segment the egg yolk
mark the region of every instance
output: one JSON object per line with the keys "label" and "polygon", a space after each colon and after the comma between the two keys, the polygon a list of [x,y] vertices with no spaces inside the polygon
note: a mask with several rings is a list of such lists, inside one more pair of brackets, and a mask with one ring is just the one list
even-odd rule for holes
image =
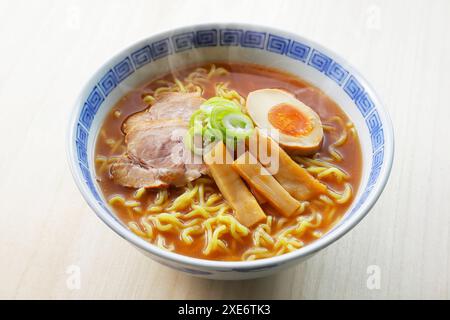
{"label": "egg yolk", "polygon": [[268,113],[268,119],[271,125],[277,129],[283,134],[297,137],[304,135],[308,133],[312,130],[312,125],[310,119],[299,110],[295,107],[287,103],[282,103],[272,107]]}

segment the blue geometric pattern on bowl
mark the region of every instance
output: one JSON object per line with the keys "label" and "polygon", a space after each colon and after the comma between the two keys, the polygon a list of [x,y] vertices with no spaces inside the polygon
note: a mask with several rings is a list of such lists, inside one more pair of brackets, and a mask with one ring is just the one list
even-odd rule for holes
{"label": "blue geometric pattern on bowl", "polygon": [[150,46],[146,46],[132,53],[131,56],[134,66],[135,64],[136,69],[138,69],[151,62],[151,51]]}
{"label": "blue geometric pattern on bowl", "polygon": [[381,120],[371,97],[353,75],[330,57],[320,51],[305,44],[278,35],[249,30],[223,28],[225,29],[208,29],[182,33],[154,42],[139,49],[118,63],[103,76],[97,85],[93,87],[91,92],[85,102],[77,122],[76,142],[77,158],[86,184],[100,205],[105,208],[90,174],[87,153],[87,143],[92,122],[100,106],[111,91],[130,75],[143,66],[153,61],[172,54],[198,47],[227,46],[239,46],[264,50],[300,61],[321,72],[340,86],[353,102],[365,120],[370,133],[372,144],[372,166],[367,184],[360,199],[353,208],[351,213],[357,211],[366,200],[377,181],[384,161],[384,134]]}
{"label": "blue geometric pattern on bowl", "polygon": [[220,30],[220,45],[223,46],[239,46],[241,43],[242,36],[243,32],[243,30],[237,29],[224,29]]}
{"label": "blue geometric pattern on bowl", "polygon": [[328,70],[333,60],[331,58],[320,52],[315,49],[313,49],[308,64],[309,65],[313,67],[319,71],[325,73],[330,77],[328,74]]}
{"label": "blue geometric pattern on bowl", "polygon": [[291,40],[278,36],[276,36],[272,34],[270,34],[268,38],[267,46],[266,50],[282,55],[286,53],[290,45]]}
{"label": "blue geometric pattern on bowl", "polygon": [[153,59],[156,60],[172,54],[172,50],[170,42],[168,38],[151,43],[151,50]]}
{"label": "blue geometric pattern on bowl", "polygon": [[262,32],[250,31],[249,30],[244,32],[241,42],[241,46],[244,47],[255,48],[264,49],[264,46],[266,38],[266,32]]}
{"label": "blue geometric pattern on bowl", "polygon": [[187,32],[185,33],[176,35],[171,37],[172,42],[176,52],[179,52],[187,50],[194,48],[195,44],[195,33],[193,32]]}

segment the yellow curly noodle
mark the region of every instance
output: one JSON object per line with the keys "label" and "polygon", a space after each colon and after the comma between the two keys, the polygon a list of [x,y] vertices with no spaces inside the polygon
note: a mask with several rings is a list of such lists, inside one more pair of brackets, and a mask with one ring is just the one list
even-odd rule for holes
{"label": "yellow curly noodle", "polygon": [[123,196],[119,195],[114,195],[109,199],[108,203],[112,206],[119,204],[120,205],[124,205],[125,203],[125,198]]}
{"label": "yellow curly noodle", "polygon": [[189,245],[193,243],[194,241],[193,237],[190,235],[198,235],[203,233],[203,230],[201,226],[199,225],[195,225],[187,227],[181,232],[181,234],[180,235],[182,240],[187,244]]}
{"label": "yellow curly noodle", "polygon": [[271,216],[268,216],[266,223],[259,225],[253,233],[253,247],[250,248],[243,253],[241,259],[244,260],[253,260],[271,257],[293,251],[304,246],[304,244],[298,237],[304,233],[305,229],[309,227],[314,228],[321,224],[312,224],[308,225],[302,222],[303,216],[298,217],[296,225],[289,227],[283,228],[279,231],[274,233],[275,230],[273,221],[275,218]]}
{"label": "yellow curly noodle", "polygon": [[141,237],[144,238],[148,237],[147,235],[136,222],[132,221],[133,222],[129,222],[128,225],[129,228],[132,232]]}
{"label": "yellow curly noodle", "polygon": [[324,217],[324,223],[325,223],[330,226],[334,220],[337,209],[337,207],[335,206],[328,206],[325,212]]}
{"label": "yellow curly noodle", "polygon": [[134,194],[133,197],[137,200],[141,199],[144,194],[145,194],[146,190],[143,186],[142,188],[137,189]]}
{"label": "yellow curly noodle", "polygon": [[335,131],[335,127],[334,127],[330,125],[324,124],[322,124],[322,129],[323,127],[324,132],[333,132]]}
{"label": "yellow curly noodle", "polygon": [[202,68],[197,68],[192,72],[188,76],[181,80],[174,75],[172,81],[164,80],[165,79],[158,80],[154,83],[162,85],[151,93],[144,95],[143,100],[147,105],[151,105],[159,98],[165,93],[174,92],[196,92],[202,95],[205,90],[205,86],[212,78],[229,74],[227,70],[221,67],[216,67],[213,63],[209,70]]}
{"label": "yellow curly noodle", "polygon": [[167,245],[165,239],[165,238],[160,235],[158,235],[155,242],[155,245],[162,249],[169,251],[173,251],[175,250],[175,246],[172,244]]}
{"label": "yellow curly noodle", "polygon": [[215,95],[226,99],[231,100],[238,104],[241,108],[241,110],[245,110],[245,100],[237,91],[228,88],[229,83],[220,83],[222,82],[215,84]]}
{"label": "yellow curly noodle", "polygon": [[[128,227],[137,235],[144,238],[165,250],[175,250],[175,243],[169,243],[165,235],[170,232],[179,235],[181,241],[186,245],[190,245],[195,241],[204,241],[203,255],[208,256],[215,252],[221,251],[225,252],[229,251],[229,246],[222,238],[226,235],[230,235],[234,240],[239,241],[250,234],[250,230],[238,222],[232,214],[232,209],[223,201],[222,196],[216,193],[210,193],[207,197],[205,190],[211,189],[206,186],[214,183],[210,178],[200,178],[187,186],[182,194],[171,200],[169,190],[163,189],[159,190],[152,204],[143,212],[143,216],[137,222],[133,219],[128,223]],[[137,200],[126,200],[123,196],[115,195],[109,199],[109,204],[113,206],[121,206],[128,209],[142,207],[141,203]],[[143,192],[138,189],[134,195]]]}
{"label": "yellow curly noodle", "polygon": [[332,164],[329,162],[323,160],[313,159],[305,157],[294,157],[294,161],[295,160],[304,167],[306,168],[306,170],[319,180],[323,180],[326,178],[333,179],[340,184],[345,182],[350,179],[350,175],[341,168],[336,165]]}
{"label": "yellow curly noodle", "polygon": [[350,183],[345,183],[345,188],[343,193],[341,194],[334,191],[330,189],[328,189],[328,194],[336,203],[340,204],[344,204],[348,202],[352,197],[352,187]]}
{"label": "yellow curly noodle", "polygon": [[242,237],[247,236],[250,232],[250,230],[238,222],[234,216],[230,214],[232,210],[227,204],[223,204],[221,208],[216,212],[216,214],[205,220],[203,224],[205,228],[206,232],[206,246],[204,247],[203,254],[208,255],[212,252],[216,251],[220,249],[227,251],[228,249],[226,245],[223,241],[219,239],[221,235],[227,234],[231,235],[234,240],[241,241]]}
{"label": "yellow curly noodle", "polygon": [[[334,179],[338,184],[343,186],[343,190],[342,193],[334,191],[329,187],[326,194],[321,195],[316,199],[312,201],[312,204],[320,208],[324,214],[325,223],[328,225],[333,222],[337,210],[337,206],[346,204],[350,202],[353,196],[353,192],[351,184],[347,182],[350,178],[350,175],[337,165],[331,162],[340,160],[336,160],[330,159],[330,161],[305,157],[294,157],[294,160],[304,167],[309,172],[318,179],[322,181],[328,179]],[[354,129],[353,125],[346,128]],[[317,237],[319,234],[317,233],[313,236]]]}
{"label": "yellow curly noodle", "polygon": [[343,159],[341,154],[337,150],[337,148],[342,146],[348,142],[350,135],[353,139],[357,137],[357,133],[353,123],[351,122],[344,123],[343,119],[338,116],[334,116],[328,121],[338,123],[338,127],[323,125],[326,130],[335,132],[339,131],[339,136],[333,143],[329,145],[329,152],[332,157],[329,161],[321,159],[295,156],[294,159],[316,178],[323,181],[329,179],[334,179],[338,184],[343,185],[344,189],[342,193],[340,193],[328,188],[327,195],[321,195],[318,199],[330,206],[337,204],[347,204],[352,198],[353,193],[351,184],[347,182],[350,178],[350,175],[333,162],[339,162]]}
{"label": "yellow curly noodle", "polygon": [[[344,121],[341,117],[337,116],[333,116],[327,121],[336,123],[340,129],[340,135],[333,143],[328,146],[328,150],[330,154],[335,161],[342,161],[343,157],[337,148],[343,146],[347,141],[350,134],[353,138],[357,138],[357,133],[353,123],[351,122],[344,123]],[[334,126],[327,125],[322,125],[326,131],[336,131]]]}
{"label": "yellow curly noodle", "polygon": [[147,104],[148,105],[152,105],[156,100],[152,95],[148,94],[143,97],[143,102]]}
{"label": "yellow curly noodle", "polygon": [[123,138],[117,139],[108,138],[105,131],[101,129],[100,136],[103,140],[109,147],[109,152],[107,156],[103,155],[97,155],[94,161],[99,173],[102,174],[107,170],[110,164],[118,159],[117,155],[123,153],[126,149],[123,143],[124,142]]}
{"label": "yellow curly noodle", "polygon": [[95,158],[95,163],[97,170],[100,174],[103,174],[107,168],[108,161],[108,157],[101,155],[97,155]]}
{"label": "yellow curly noodle", "polygon": [[346,124],[346,128],[351,135],[354,139],[358,137],[356,129],[353,122],[348,121]]}
{"label": "yellow curly noodle", "polygon": [[[267,218],[265,223],[258,225],[252,234],[252,238],[253,246],[244,252],[241,257],[242,260],[252,260],[266,258],[282,254],[293,251],[304,246],[304,243],[298,237],[302,236],[304,232],[296,231],[299,227],[300,222],[304,224],[303,219],[308,219],[304,216],[300,216],[296,218],[297,224],[292,226],[285,226],[288,221],[289,220],[281,216],[276,218],[269,215]],[[311,204],[305,201],[301,205],[300,209],[298,210],[297,214],[303,214]],[[317,228],[321,223],[306,225],[305,227]]]}
{"label": "yellow curly noodle", "polygon": [[273,218],[272,216],[268,216],[265,224],[260,224],[253,233],[253,242],[256,247],[260,247],[263,245],[274,245],[274,240],[270,234],[271,234]]}
{"label": "yellow curly noodle", "polygon": [[142,214],[143,211],[141,202],[136,200],[129,200],[125,199],[122,195],[113,195],[108,201],[109,204],[114,207],[115,206],[119,206],[126,209],[127,212],[130,219],[133,220],[135,216],[135,214]]}
{"label": "yellow curly noodle", "polygon": [[286,225],[286,224],[289,220],[287,218],[283,217],[279,218],[278,218],[276,222],[276,226],[279,230],[280,229]]}

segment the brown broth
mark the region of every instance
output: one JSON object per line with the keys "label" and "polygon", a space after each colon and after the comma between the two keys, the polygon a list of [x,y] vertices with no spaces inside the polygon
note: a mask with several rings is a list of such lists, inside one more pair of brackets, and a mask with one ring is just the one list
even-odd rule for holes
{"label": "brown broth", "polygon": [[[285,90],[293,94],[300,100],[317,112],[324,124],[332,124],[328,120],[334,116],[340,116],[346,123],[350,120],[337,104],[316,87],[292,75],[272,69],[256,65],[235,63],[216,63],[216,66],[225,68],[231,72],[227,75],[215,77],[213,82],[205,85],[204,99],[214,96],[214,83],[219,82],[228,82],[230,87],[246,98],[250,91],[266,88],[276,88]],[[108,157],[121,154],[124,148],[123,135],[121,128],[123,121],[130,115],[147,107],[142,98],[146,93],[150,93],[159,86],[155,79],[151,81],[140,87],[131,91],[119,100],[106,117],[97,140],[95,154]],[[175,244],[175,252],[192,257],[216,260],[239,260],[243,252],[252,246],[251,234],[245,238],[243,242],[238,242],[230,237],[224,236],[223,239],[229,246],[231,253],[217,253],[206,256],[202,253],[204,245],[203,241],[196,241],[189,246],[179,239],[179,233],[164,233],[166,240]],[[362,161],[360,144],[357,138],[350,140],[338,149],[344,159],[337,165],[351,176],[348,182],[352,185],[353,194],[356,194],[360,181],[362,169]],[[97,164],[96,169],[98,183],[106,199],[114,195],[120,194],[127,199],[132,199],[135,190],[115,184],[109,176],[109,170],[100,171]],[[339,132],[330,132],[324,131],[325,138],[318,158],[329,158],[328,146],[338,138]],[[325,234],[334,224],[339,221],[351,203],[351,200],[348,204],[340,205],[333,219],[328,224],[322,225],[317,230]],[[124,223],[139,219],[139,215],[130,215],[129,210],[115,206],[113,210]],[[154,200],[156,193],[147,191],[142,200],[144,206],[150,205]],[[177,71],[175,76],[181,79],[186,76],[198,66]],[[326,180],[322,181],[336,191],[342,191],[343,187],[335,182]],[[117,147],[115,152],[111,153],[111,147],[107,142],[108,138],[121,142]],[[315,241],[315,237],[308,233],[300,238],[306,244]],[[264,205],[263,208],[268,215],[280,216],[274,209]],[[183,191],[171,188],[170,197],[175,197]],[[160,79],[172,80],[173,74],[168,74]],[[117,110],[121,111],[119,118],[114,114]],[[296,220],[287,223],[292,225]]]}

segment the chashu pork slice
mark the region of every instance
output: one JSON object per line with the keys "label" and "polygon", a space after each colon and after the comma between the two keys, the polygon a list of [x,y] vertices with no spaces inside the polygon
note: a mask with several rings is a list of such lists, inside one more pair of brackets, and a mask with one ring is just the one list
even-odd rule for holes
{"label": "chashu pork slice", "polygon": [[196,93],[168,93],[156,101],[150,108],[132,115],[126,120],[122,126],[127,147],[126,153],[117,161],[111,165],[110,172],[113,179],[118,184],[129,187],[138,188],[144,187],[149,188],[167,187],[171,185],[180,186],[199,177],[207,172],[207,168],[203,163],[201,157],[195,156],[183,143],[188,130],[188,121],[192,114],[205,100]]}
{"label": "chashu pork slice", "polygon": [[151,107],[130,116],[124,123],[121,130],[126,133],[137,123],[142,123],[142,122],[167,119],[180,119],[189,122],[190,118],[194,111],[196,111],[205,100],[197,93],[167,93],[157,100]]}
{"label": "chashu pork slice", "polygon": [[188,182],[196,179],[207,172],[206,167],[198,157],[195,157],[190,150],[185,147],[184,140],[188,127],[187,122],[177,119],[171,120],[158,120],[137,122],[129,129],[125,139],[127,146],[127,152],[118,160],[111,165],[110,172],[113,179],[118,184],[129,187],[138,188],[144,187],[149,188],[167,187],[171,185],[176,186],[182,186]]}

